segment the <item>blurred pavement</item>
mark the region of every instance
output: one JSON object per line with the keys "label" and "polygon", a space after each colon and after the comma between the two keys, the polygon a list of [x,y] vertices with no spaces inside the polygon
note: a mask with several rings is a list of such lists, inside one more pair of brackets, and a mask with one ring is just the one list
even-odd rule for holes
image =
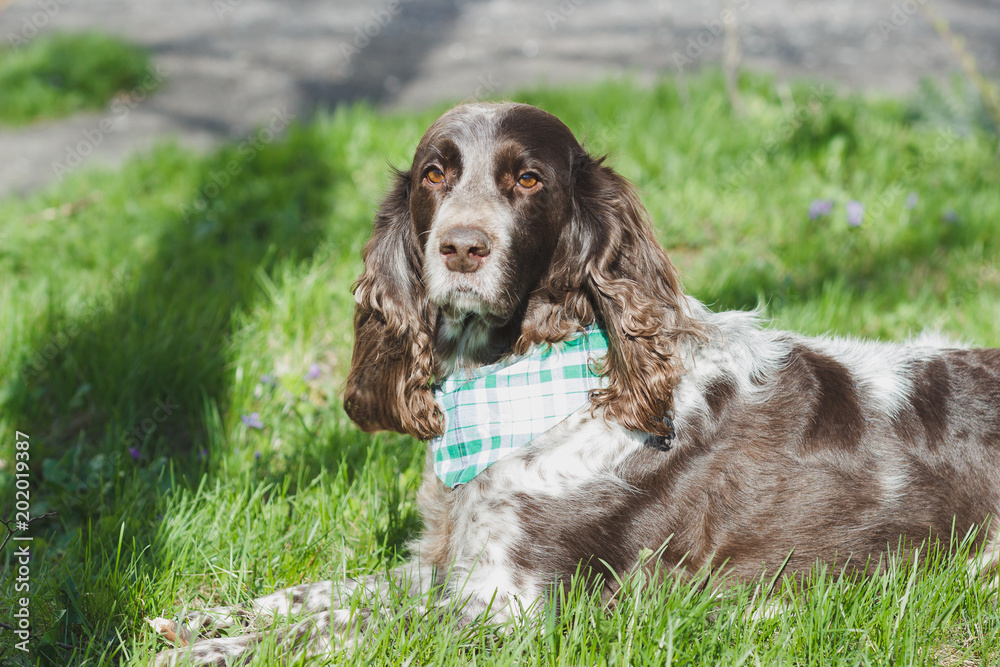
{"label": "blurred pavement", "polygon": [[241,136],[283,114],[305,119],[315,110],[363,98],[386,108],[418,108],[444,100],[460,100],[501,93],[527,85],[578,82],[628,75],[642,81],[666,74],[689,73],[721,61],[726,26],[738,25],[743,68],[771,71],[781,78],[810,77],[837,82],[845,88],[894,94],[911,92],[923,76],[943,77],[958,69],[958,60],[919,10],[925,2],[963,36],[981,71],[995,80],[1000,70],[1000,0],[676,0],[669,2],[610,0],[374,0],[370,2],[312,0],[16,0],[0,14],[0,36],[4,43],[23,43],[48,31],[103,30],[149,47],[166,84],[143,102],[122,100],[107,110],[15,129],[0,129],[0,195],[26,192],[53,181],[77,165],[112,165],[168,136],[195,150],[205,150],[219,140]]}

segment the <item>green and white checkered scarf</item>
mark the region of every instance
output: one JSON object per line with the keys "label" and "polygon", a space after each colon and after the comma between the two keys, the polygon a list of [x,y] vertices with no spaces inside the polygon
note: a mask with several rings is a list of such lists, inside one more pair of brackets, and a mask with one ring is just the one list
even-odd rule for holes
{"label": "green and white checkered scarf", "polygon": [[435,473],[450,488],[468,482],[489,466],[545,432],[587,403],[590,390],[606,387],[606,381],[593,370],[594,364],[606,356],[608,344],[605,332],[595,325],[574,338],[552,346],[542,345],[525,354],[468,372],[458,371],[435,387],[435,396],[445,415],[445,433],[431,440],[435,458]]}

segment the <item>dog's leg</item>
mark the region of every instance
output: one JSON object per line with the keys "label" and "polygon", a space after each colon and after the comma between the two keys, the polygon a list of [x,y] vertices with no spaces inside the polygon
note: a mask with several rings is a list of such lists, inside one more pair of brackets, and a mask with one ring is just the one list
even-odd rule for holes
{"label": "dog's leg", "polygon": [[366,613],[363,609],[355,616],[345,610],[327,610],[308,616],[291,626],[275,629],[271,632],[258,632],[197,642],[186,647],[159,653],[154,660],[154,667],[173,667],[177,665],[216,665],[220,667],[243,664],[251,660],[262,643],[269,639],[273,641],[275,654],[285,656],[293,655],[310,657],[328,654],[334,646],[332,637],[335,632],[343,634],[352,632],[364,625]]}
{"label": "dog's leg", "polygon": [[[420,565],[415,561],[383,575],[370,576],[363,580],[337,582],[327,581],[290,587],[253,600],[243,605],[195,611],[187,615],[185,623],[174,626],[173,634],[186,646],[161,652],[154,659],[156,667],[171,665],[208,665],[241,664],[252,659],[259,644],[266,638],[274,641],[281,655],[322,655],[336,648],[350,647],[375,619],[370,609],[361,607],[351,611],[351,597],[359,593],[380,604],[390,601],[392,590],[401,588],[404,595],[415,596],[429,593],[436,583],[435,568]],[[199,640],[198,633],[207,634],[235,626],[243,626],[257,631],[232,637],[216,637]],[[270,629],[266,627],[283,617],[299,620],[292,626]]]}
{"label": "dog's leg", "polygon": [[191,636],[212,634],[217,630],[240,626],[259,625],[261,620],[285,616],[295,617],[341,607],[343,600],[350,596],[358,586],[358,582],[346,581],[338,585],[331,581],[323,581],[290,587],[253,600],[243,605],[225,606],[193,611],[186,615],[184,625]]}

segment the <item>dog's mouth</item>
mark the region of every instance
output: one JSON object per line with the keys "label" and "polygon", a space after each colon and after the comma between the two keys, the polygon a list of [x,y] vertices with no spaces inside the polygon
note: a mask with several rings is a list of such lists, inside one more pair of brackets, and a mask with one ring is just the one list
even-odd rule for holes
{"label": "dog's mouth", "polygon": [[477,289],[473,285],[462,285],[451,286],[443,295],[431,299],[432,303],[440,308],[448,318],[454,321],[459,321],[470,317],[474,317],[492,326],[498,326],[507,322],[510,318],[510,308],[505,305],[499,304],[486,297]]}
{"label": "dog's mouth", "polygon": [[448,270],[443,261],[435,257],[429,263],[424,277],[429,299],[434,305],[460,318],[470,315],[492,319],[499,318],[505,321],[509,316],[511,308],[510,299],[504,297],[512,292],[511,287],[492,263],[483,266],[475,272],[464,272]]}

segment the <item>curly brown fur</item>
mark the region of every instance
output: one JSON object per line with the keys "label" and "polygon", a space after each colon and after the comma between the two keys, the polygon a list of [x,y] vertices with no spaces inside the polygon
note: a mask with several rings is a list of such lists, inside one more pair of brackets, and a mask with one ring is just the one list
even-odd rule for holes
{"label": "curly brown fur", "polygon": [[393,190],[386,198],[375,220],[373,234],[363,251],[365,271],[353,288],[357,304],[354,317],[355,342],[345,395],[345,409],[353,421],[366,431],[392,430],[410,434],[421,439],[428,439],[441,432],[444,420],[429,387],[432,378],[433,362],[431,325],[434,309],[428,301],[420,279],[421,251],[413,235],[408,205],[409,173],[399,172]]}

